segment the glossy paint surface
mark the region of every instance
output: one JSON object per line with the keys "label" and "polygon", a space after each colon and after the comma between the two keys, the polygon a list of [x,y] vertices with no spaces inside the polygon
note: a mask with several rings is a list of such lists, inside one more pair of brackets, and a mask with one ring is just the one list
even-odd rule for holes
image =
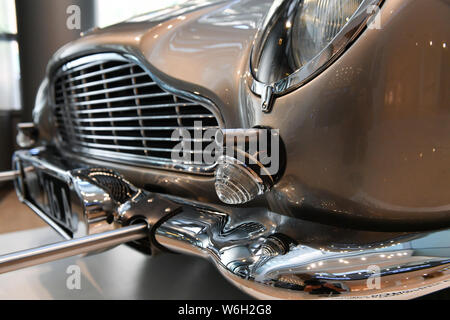
{"label": "glossy paint surface", "polygon": [[339,220],[340,216],[346,215],[375,224],[383,219],[392,223],[420,223],[425,225],[436,218],[447,224],[450,218],[450,171],[448,165],[450,161],[450,74],[448,68],[450,57],[448,49],[449,29],[445,24],[450,13],[450,6],[444,1],[386,1],[382,9],[381,30],[367,30],[340,59],[310,83],[293,93],[277,99],[272,113],[266,116],[255,112],[255,122],[270,126],[279,125],[288,153],[288,164],[284,177],[273,193],[273,205],[285,204],[286,214],[296,215],[301,206],[319,208],[329,213],[327,218]]}
{"label": "glossy paint surface", "polygon": [[[125,52],[134,54],[161,80],[174,87],[207,98],[219,108],[227,128],[250,128],[256,126],[268,126],[279,130],[287,151],[287,164],[284,175],[272,191],[249,206],[264,206],[277,213],[337,224],[345,223],[360,228],[412,229],[443,227],[450,225],[450,120],[449,89],[450,82],[448,45],[450,41],[448,22],[450,7],[445,0],[386,0],[381,10],[381,29],[366,30],[348,50],[326,70],[304,86],[275,100],[272,113],[263,114],[259,97],[251,92],[248,81],[249,59],[255,35],[272,1],[243,0],[222,2],[160,21],[128,23],[99,31],[66,46],[55,55],[49,66],[49,74],[65,61],[92,52]],[[213,177],[204,177],[110,164],[138,184],[150,188],[161,188],[166,192],[205,202],[219,202],[214,192]],[[90,164],[102,164],[89,159]]]}

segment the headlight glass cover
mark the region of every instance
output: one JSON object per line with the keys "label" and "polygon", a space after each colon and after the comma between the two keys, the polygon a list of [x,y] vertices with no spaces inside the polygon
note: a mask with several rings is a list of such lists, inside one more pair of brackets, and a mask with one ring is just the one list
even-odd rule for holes
{"label": "headlight glass cover", "polygon": [[253,91],[260,94],[268,85],[272,86],[275,94],[282,94],[298,87],[316,75],[338,57],[357,36],[371,23],[370,19],[374,17],[382,1],[378,0],[276,0],[255,40],[251,60],[251,72],[253,79],[252,87]]}
{"label": "headlight glass cover", "polygon": [[293,48],[292,53],[296,64],[300,66],[304,65],[311,60],[330,43],[333,39],[350,19],[356,11],[362,2],[362,0],[304,0],[300,7],[300,9],[294,18],[294,22],[292,26],[292,40]]}

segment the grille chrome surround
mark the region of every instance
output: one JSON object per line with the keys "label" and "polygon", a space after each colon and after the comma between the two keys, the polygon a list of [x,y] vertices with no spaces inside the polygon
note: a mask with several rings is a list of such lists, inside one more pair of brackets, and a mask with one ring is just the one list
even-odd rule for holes
{"label": "grille chrome surround", "polygon": [[[174,130],[187,129],[193,138],[194,131],[199,129],[195,124],[200,121],[203,125],[201,130],[222,128],[222,122],[215,106],[200,97],[173,89],[161,82],[133,57],[114,53],[103,53],[87,56],[68,62],[58,69],[52,79],[51,96],[54,121],[58,135],[57,139],[60,148],[94,158],[107,159],[117,162],[199,173],[210,173],[215,165],[195,162],[194,155],[202,151],[191,151],[191,161],[180,162],[171,160],[171,154],[174,147],[182,141],[170,138]],[[203,149],[214,140],[193,139],[182,139],[183,143],[202,142]]]}

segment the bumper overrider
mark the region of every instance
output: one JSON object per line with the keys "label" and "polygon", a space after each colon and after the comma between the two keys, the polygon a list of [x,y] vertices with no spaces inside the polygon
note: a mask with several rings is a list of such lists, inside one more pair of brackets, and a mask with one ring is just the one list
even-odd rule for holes
{"label": "bumper overrider", "polygon": [[73,255],[93,253],[124,243],[152,254],[158,254],[172,251],[200,256],[211,260],[228,280],[252,296],[263,299],[403,299],[417,297],[448,287],[450,283],[450,230],[411,234],[359,231],[328,226],[279,215],[261,207],[243,208],[203,204],[164,194],[157,194],[135,187],[119,174],[107,168],[92,168],[81,163],[69,162],[55,152],[41,148],[16,152],[13,159],[15,184],[19,198],[67,240],[61,243],[0,257],[0,274],[5,272]]}

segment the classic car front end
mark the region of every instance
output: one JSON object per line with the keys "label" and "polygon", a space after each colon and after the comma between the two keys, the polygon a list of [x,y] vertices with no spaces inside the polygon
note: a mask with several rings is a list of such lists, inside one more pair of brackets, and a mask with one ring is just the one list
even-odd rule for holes
{"label": "classic car front end", "polygon": [[37,95],[33,124],[21,124],[18,140],[24,149],[15,153],[12,172],[6,178],[14,178],[18,196],[67,240],[61,244],[0,257],[0,273],[74,254],[93,253],[124,242],[144,252],[154,254],[175,251],[209,258],[228,280],[256,298],[285,299],[347,299],[412,298],[450,287],[450,128],[448,51],[450,6],[447,1],[389,0],[320,1],[316,0],[239,0],[235,1],[194,1],[89,33],[59,50],[49,63],[46,76]]}

